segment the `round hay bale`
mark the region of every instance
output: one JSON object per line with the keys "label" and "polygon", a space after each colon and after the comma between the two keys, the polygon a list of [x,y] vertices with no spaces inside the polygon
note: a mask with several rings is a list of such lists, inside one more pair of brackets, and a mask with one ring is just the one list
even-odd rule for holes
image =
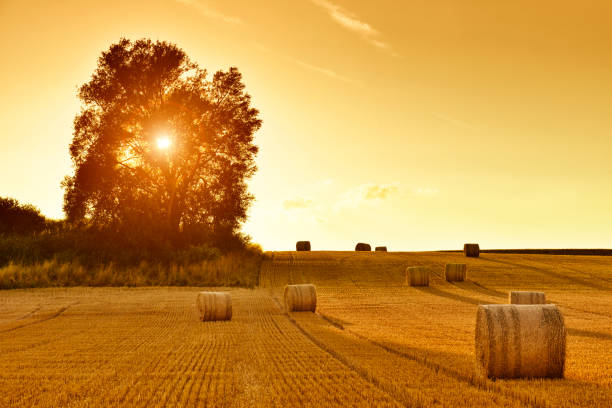
{"label": "round hay bale", "polygon": [[296,285],[286,285],[284,292],[284,298],[287,311],[291,312],[294,311],[308,311],[315,312],[317,300],[316,287],[311,284],[300,284]]}
{"label": "round hay bale", "polygon": [[196,305],[199,315],[200,320],[204,321],[231,320],[232,316],[232,306],[231,295],[226,292],[207,292],[203,291],[198,293],[196,300]]}
{"label": "round hay bale", "polygon": [[509,294],[509,304],[546,304],[546,297],[544,292],[520,291],[511,291]]}
{"label": "round hay bale", "polygon": [[296,251],[311,251],[311,246],[310,241],[298,241],[296,244]]}
{"label": "round hay bale", "polygon": [[464,244],[464,248],[463,251],[465,256],[468,257],[479,257],[480,250],[479,248],[479,244],[474,243],[470,243],[468,244]]}
{"label": "round hay bale", "polygon": [[375,251],[383,252],[387,252],[387,247],[385,246],[377,246],[376,248],[375,246]]}
{"label": "round hay bale", "polygon": [[556,305],[480,305],[477,312],[475,338],[475,351],[478,369],[486,376],[490,378],[562,378],[564,374],[566,345],[566,331],[563,317]]}
{"label": "round hay bale", "polygon": [[415,267],[407,267],[406,272],[406,283],[410,286],[429,286],[429,272],[427,268],[420,266]]}
{"label": "round hay bale", "polygon": [[466,280],[466,272],[467,268],[466,264],[446,264],[445,269],[445,277],[448,282],[460,282]]}
{"label": "round hay bale", "polygon": [[355,251],[371,251],[371,247],[370,244],[364,243],[358,243],[355,248]]}

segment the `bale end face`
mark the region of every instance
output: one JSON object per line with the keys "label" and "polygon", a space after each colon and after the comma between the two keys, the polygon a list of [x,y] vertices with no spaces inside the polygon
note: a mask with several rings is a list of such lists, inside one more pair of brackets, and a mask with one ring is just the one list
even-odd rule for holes
{"label": "bale end face", "polygon": [[385,246],[377,246],[379,247],[375,247],[375,251],[382,252],[387,252],[387,247]]}
{"label": "bale end face", "polygon": [[286,285],[284,292],[284,298],[287,311],[291,312],[296,311],[308,311],[315,312],[317,300],[316,287],[311,284],[301,284],[297,285]]}
{"label": "bale end face", "polygon": [[429,286],[429,270],[425,267],[420,266],[416,267],[407,267],[406,272],[406,283],[410,286]]}
{"label": "bale end face", "polygon": [[296,244],[296,251],[311,251],[311,246],[310,241],[298,241]]}
{"label": "bale end face", "polygon": [[546,297],[544,292],[522,291],[511,291],[509,294],[509,304],[546,304]]}
{"label": "bale end face", "polygon": [[231,295],[226,292],[199,292],[196,299],[196,307],[201,321],[208,321],[231,320],[232,316],[232,308]]}
{"label": "bale end face", "polygon": [[480,250],[479,248],[479,244],[464,244],[464,248],[463,251],[465,256],[468,257],[479,257]]}
{"label": "bale end face", "polygon": [[446,264],[445,269],[445,277],[448,282],[460,282],[466,280],[466,272],[467,268],[466,264]]}
{"label": "bale end face", "polygon": [[364,243],[358,243],[355,248],[355,251],[371,251],[371,247],[370,244]]}
{"label": "bale end face", "polygon": [[555,305],[480,305],[477,312],[475,336],[475,352],[478,371],[490,378],[560,378],[564,377],[566,337],[566,331],[562,314]]}

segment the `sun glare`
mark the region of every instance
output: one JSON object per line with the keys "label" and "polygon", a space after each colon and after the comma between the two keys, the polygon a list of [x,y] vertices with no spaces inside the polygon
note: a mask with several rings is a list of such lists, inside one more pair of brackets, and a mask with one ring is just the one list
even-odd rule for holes
{"label": "sun glare", "polygon": [[169,138],[165,136],[157,139],[157,147],[160,149],[166,149],[170,146],[171,142]]}

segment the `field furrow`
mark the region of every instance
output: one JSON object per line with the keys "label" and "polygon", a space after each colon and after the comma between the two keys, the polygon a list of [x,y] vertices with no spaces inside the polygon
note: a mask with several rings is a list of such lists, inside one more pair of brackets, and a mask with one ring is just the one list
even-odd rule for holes
{"label": "field furrow", "polygon": [[[612,299],[612,257],[496,254],[487,253],[478,258],[464,258],[461,253],[276,252],[268,255],[261,268],[258,289],[214,288],[231,292],[233,307],[232,321],[199,322],[195,308],[196,293],[206,288],[79,288],[0,291],[0,407],[97,407],[192,407],[438,407],[612,407]],[[565,379],[540,379],[491,380],[482,377],[475,368],[474,331],[477,304],[507,303],[508,290],[537,290],[546,292],[547,301],[558,305],[564,316],[568,336]],[[317,313],[284,311],[283,289],[286,284],[311,283],[317,285]],[[427,266],[431,271],[429,287],[408,287],[405,282],[406,266]],[[445,263],[467,263],[467,281],[449,283],[443,278]]]}
{"label": "field furrow", "polygon": [[[287,284],[290,276],[303,276],[305,282],[316,283],[319,296],[318,311],[339,328],[392,354],[419,363],[437,371],[440,384],[448,382],[445,375],[471,385],[530,405],[543,406],[608,406],[612,403],[610,385],[612,367],[610,354],[603,351],[609,349],[611,331],[612,292],[601,284],[611,275],[612,263],[597,257],[583,257],[584,268],[589,269],[590,258],[597,266],[592,273],[602,277],[593,285],[584,274],[571,275],[572,271],[555,257],[525,256],[486,254],[487,259],[469,259],[457,254],[385,254],[365,253],[331,260],[325,264],[318,253],[291,253],[292,263],[280,262],[285,253],[274,253],[280,267],[298,269],[285,274]],[[550,302],[557,303],[564,312],[568,333],[568,352],[566,380],[510,380],[493,382],[479,377],[474,369],[474,329],[476,305],[488,303],[507,303],[507,294],[510,289],[531,290],[544,290]],[[404,268],[423,264],[431,269],[430,286],[425,288],[407,287],[404,283]],[[442,278],[445,263],[468,263],[468,281],[450,284]],[[276,294],[280,295],[282,273],[276,270]],[[319,326],[307,321],[309,330]]]}

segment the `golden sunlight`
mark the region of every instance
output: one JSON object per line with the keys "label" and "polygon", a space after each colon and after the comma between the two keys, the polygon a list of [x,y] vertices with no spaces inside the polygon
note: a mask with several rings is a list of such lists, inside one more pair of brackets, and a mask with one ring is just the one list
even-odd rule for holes
{"label": "golden sunlight", "polygon": [[157,147],[160,149],[167,149],[171,145],[171,141],[169,137],[165,136],[162,136],[157,139]]}

